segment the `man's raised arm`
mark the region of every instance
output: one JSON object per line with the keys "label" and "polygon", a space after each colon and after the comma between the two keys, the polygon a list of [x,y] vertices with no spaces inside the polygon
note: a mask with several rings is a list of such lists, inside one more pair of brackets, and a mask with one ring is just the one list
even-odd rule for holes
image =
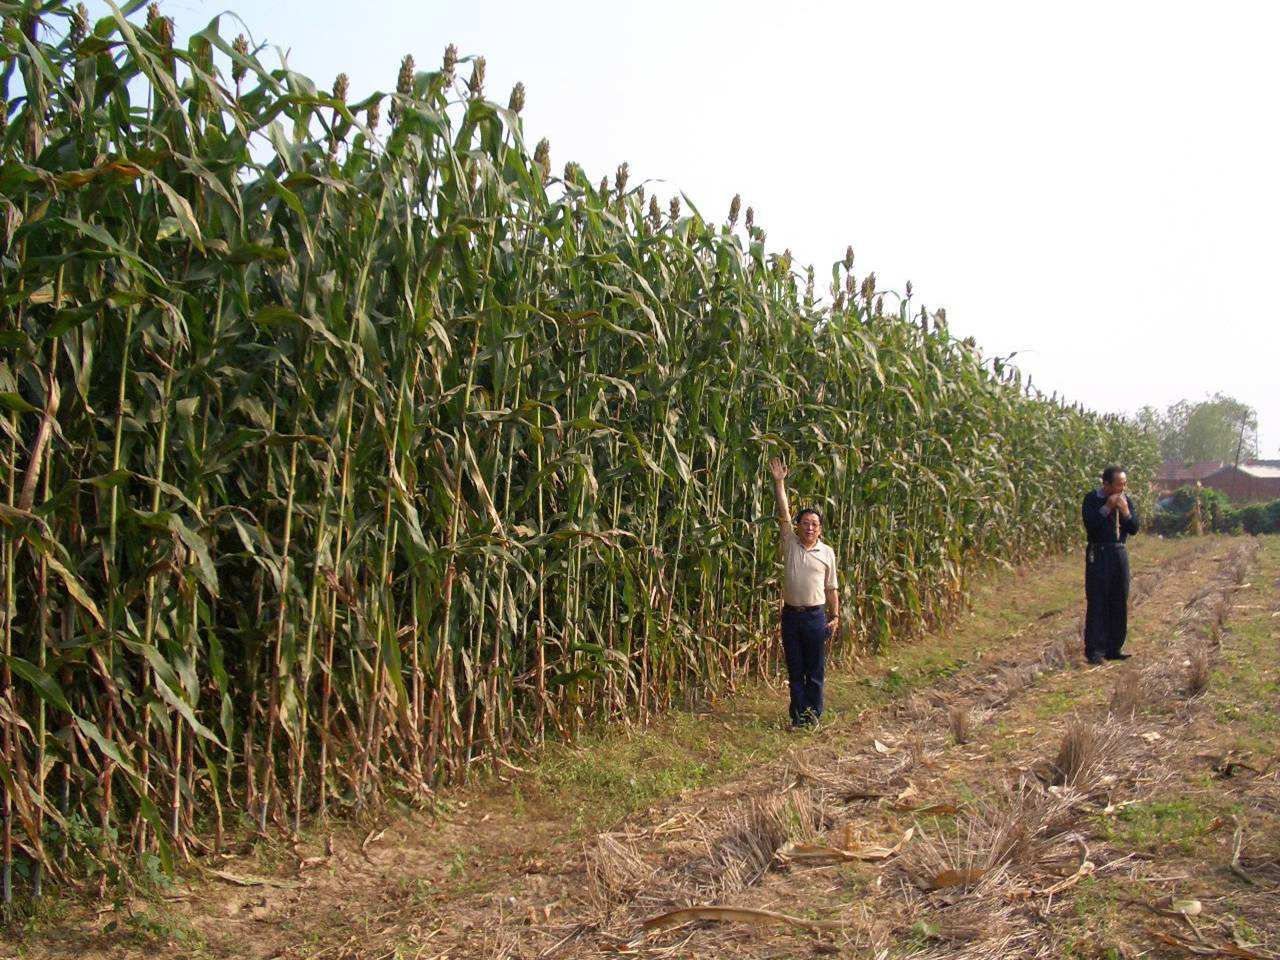
{"label": "man's raised arm", "polygon": [[787,467],[777,458],[772,458],[769,464],[769,468],[773,481],[776,506],[776,517],[779,523],[780,531],[783,541],[795,535],[791,517],[787,493],[785,487],[785,479],[788,473]]}

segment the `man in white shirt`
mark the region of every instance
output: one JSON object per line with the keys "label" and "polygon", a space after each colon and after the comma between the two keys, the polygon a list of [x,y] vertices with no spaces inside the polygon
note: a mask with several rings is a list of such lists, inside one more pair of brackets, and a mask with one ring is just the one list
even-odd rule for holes
{"label": "man in white shirt", "polygon": [[822,714],[825,652],[827,640],[833,633],[839,621],[836,562],[833,549],[821,541],[821,518],[817,510],[805,507],[792,521],[785,484],[788,468],[775,457],[769,465],[774,484],[784,569],[781,629],[790,689],[790,716],[793,727],[814,725]]}

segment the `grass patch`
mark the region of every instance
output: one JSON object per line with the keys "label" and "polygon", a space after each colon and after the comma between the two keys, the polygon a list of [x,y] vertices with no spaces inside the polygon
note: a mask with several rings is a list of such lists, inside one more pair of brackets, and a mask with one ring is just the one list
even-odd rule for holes
{"label": "grass patch", "polygon": [[1145,802],[1123,808],[1111,819],[1103,821],[1102,835],[1107,839],[1137,850],[1156,852],[1172,849],[1184,855],[1191,855],[1199,848],[1210,830],[1225,812],[1218,803],[1204,799],[1180,798]]}
{"label": "grass patch", "polygon": [[1037,699],[1035,705],[1035,715],[1040,718],[1051,718],[1070,713],[1080,708],[1080,694],[1072,689],[1053,689],[1043,691]]}
{"label": "grass patch", "polygon": [[566,804],[576,810],[574,829],[581,832],[595,830],[660,801],[715,780],[736,775],[752,765],[780,753],[793,737],[778,720],[770,721],[741,711],[746,704],[739,704],[735,717],[675,713],[645,729],[634,729],[625,735],[608,732],[586,736],[573,745],[552,746],[533,772],[542,798],[554,805]]}

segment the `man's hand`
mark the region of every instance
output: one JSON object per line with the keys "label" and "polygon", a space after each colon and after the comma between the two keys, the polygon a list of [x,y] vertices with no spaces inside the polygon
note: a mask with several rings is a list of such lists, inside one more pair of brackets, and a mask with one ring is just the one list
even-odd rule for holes
{"label": "man's hand", "polygon": [[827,635],[829,639],[832,635],[833,636],[839,624],[839,616],[837,615],[828,620],[827,625]]}
{"label": "man's hand", "polygon": [[783,542],[794,536],[789,503],[785,483],[788,472],[787,468],[780,459],[775,457],[769,461],[769,470],[773,480],[773,486],[776,503],[776,518],[779,524],[781,538]]}
{"label": "man's hand", "polygon": [[1106,502],[1106,506],[1109,512],[1119,511],[1121,515],[1127,518],[1130,516],[1130,510],[1126,496],[1122,493],[1116,493],[1107,497]]}

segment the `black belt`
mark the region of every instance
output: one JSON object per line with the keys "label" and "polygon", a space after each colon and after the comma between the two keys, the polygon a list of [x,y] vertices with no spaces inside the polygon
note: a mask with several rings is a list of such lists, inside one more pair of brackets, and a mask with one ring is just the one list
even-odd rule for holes
{"label": "black belt", "polygon": [[1127,545],[1122,542],[1090,542],[1086,545],[1091,548],[1114,548],[1124,549]]}
{"label": "black belt", "polygon": [[825,606],[821,604],[810,606],[797,606],[784,603],[782,609],[797,612],[812,612],[821,609]]}

